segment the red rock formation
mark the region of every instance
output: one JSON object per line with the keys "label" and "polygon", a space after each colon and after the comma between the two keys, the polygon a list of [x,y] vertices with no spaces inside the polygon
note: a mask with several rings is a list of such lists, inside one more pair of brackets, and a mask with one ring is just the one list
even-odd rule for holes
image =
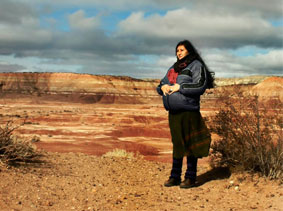
{"label": "red rock formation", "polygon": [[264,100],[265,99],[278,97],[282,102],[283,100],[283,77],[269,77],[262,82],[256,85],[252,88],[250,92],[251,94],[255,94],[259,96],[259,98]]}
{"label": "red rock formation", "polygon": [[17,94],[30,94],[54,99],[60,100],[64,99],[64,101],[69,100],[77,102],[92,103],[100,102],[101,103],[112,103],[116,102],[121,103],[140,103],[152,101],[158,101],[159,103],[160,98],[157,94],[155,89],[158,82],[157,80],[141,80],[128,77],[116,76],[102,76],[85,74],[63,73],[0,73],[0,89],[1,93],[6,95]]}
{"label": "red rock formation", "polygon": [[[105,103],[103,104],[120,103],[134,104],[141,103],[161,103],[160,97],[156,92],[156,87],[160,80],[147,80],[135,79],[130,77],[122,76],[93,75],[87,74],[63,73],[0,73],[0,93],[1,97],[15,98],[24,96],[36,98],[39,102],[42,100],[51,100],[69,102],[94,103]],[[283,100],[282,83],[282,77],[269,77],[257,76],[255,77],[248,77],[236,79],[217,79],[217,86],[226,86],[231,84],[256,84],[248,93],[256,94],[263,98],[263,96],[268,97],[280,96],[280,99]],[[203,98],[213,97],[214,93],[213,90],[207,90]]]}

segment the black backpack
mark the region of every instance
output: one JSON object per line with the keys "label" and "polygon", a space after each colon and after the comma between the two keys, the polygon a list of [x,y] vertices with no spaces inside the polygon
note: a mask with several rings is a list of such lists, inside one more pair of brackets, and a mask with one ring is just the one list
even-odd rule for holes
{"label": "black backpack", "polygon": [[210,89],[215,87],[215,83],[214,82],[215,80],[214,75],[215,77],[215,72],[208,71],[207,68],[205,68],[207,77],[207,88]]}

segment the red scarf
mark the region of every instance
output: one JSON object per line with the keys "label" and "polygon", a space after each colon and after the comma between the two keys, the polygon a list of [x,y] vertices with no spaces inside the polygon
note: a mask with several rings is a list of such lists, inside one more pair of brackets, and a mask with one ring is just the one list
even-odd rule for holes
{"label": "red scarf", "polygon": [[169,80],[170,84],[175,84],[176,82],[176,81],[178,74],[174,69],[175,68],[173,68],[169,70],[167,76]]}
{"label": "red scarf", "polygon": [[193,54],[190,54],[180,60],[178,59],[176,63],[174,64],[173,68],[169,70],[167,76],[171,84],[175,84],[176,82],[177,77],[180,72],[192,62],[197,58],[197,56]]}

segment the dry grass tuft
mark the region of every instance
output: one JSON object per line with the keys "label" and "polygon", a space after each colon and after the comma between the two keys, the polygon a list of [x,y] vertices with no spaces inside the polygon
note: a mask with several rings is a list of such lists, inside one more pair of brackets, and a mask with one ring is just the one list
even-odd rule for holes
{"label": "dry grass tuft", "polygon": [[103,157],[120,157],[129,159],[133,159],[135,156],[136,155],[132,152],[127,152],[126,150],[122,149],[115,149],[112,151],[110,151],[104,154]]}
{"label": "dry grass tuft", "polygon": [[20,126],[16,127],[14,127],[13,128],[11,120],[4,125],[5,126],[0,126],[0,162],[6,164],[11,164],[17,162],[29,162],[33,161],[38,158],[41,154],[37,151],[35,147],[32,143],[32,140],[27,140],[23,138],[13,135],[13,131],[17,129]]}

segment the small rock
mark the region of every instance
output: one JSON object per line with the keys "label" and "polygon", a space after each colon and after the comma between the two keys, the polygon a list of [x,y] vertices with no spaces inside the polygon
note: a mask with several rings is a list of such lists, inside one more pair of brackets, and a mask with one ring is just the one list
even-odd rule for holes
{"label": "small rock", "polygon": [[53,206],[54,204],[54,203],[49,201],[47,205],[49,206]]}
{"label": "small rock", "polygon": [[122,203],[122,200],[118,199],[116,200],[116,204],[118,204]]}

